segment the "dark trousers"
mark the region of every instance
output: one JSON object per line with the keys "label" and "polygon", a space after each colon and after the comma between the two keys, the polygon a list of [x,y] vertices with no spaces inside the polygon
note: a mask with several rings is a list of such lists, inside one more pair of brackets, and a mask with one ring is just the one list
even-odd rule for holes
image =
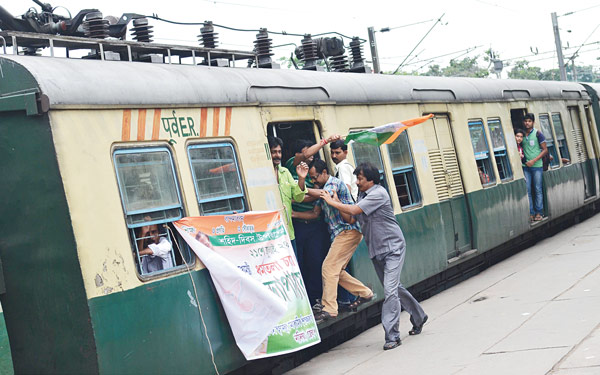
{"label": "dark trousers", "polygon": [[296,238],[296,254],[298,262],[303,279],[311,305],[315,303],[316,299],[320,299],[322,295],[322,283],[321,270],[322,264],[328,252],[330,244],[329,234],[325,223],[321,218],[316,220],[311,221],[292,219]]}

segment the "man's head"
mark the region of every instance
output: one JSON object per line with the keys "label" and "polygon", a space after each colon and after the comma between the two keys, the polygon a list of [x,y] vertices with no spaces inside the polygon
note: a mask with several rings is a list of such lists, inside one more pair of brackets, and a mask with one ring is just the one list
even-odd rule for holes
{"label": "man's head", "polygon": [[309,171],[309,175],[311,179],[315,185],[322,188],[326,183],[330,177],[327,168],[327,164],[323,160],[317,159],[311,163]]}
{"label": "man's head", "polygon": [[357,176],[357,186],[362,193],[366,191],[376,184],[379,184],[380,180],[380,176],[379,171],[373,164],[366,162],[358,165],[353,173]]}
{"label": "man's head", "polygon": [[271,155],[272,161],[274,167],[281,165],[282,154],[282,150],[283,142],[280,138],[272,136],[268,136],[268,141]]}
{"label": "man's head", "polygon": [[[294,146],[293,150],[294,154],[303,153],[305,149],[306,149],[313,145],[315,143],[304,139],[297,139],[294,144]],[[307,160],[304,161],[308,164],[309,164],[314,160],[314,156],[310,156]]]}
{"label": "man's head", "polygon": [[149,244],[158,244],[159,240],[160,240],[159,233],[158,225],[154,224],[152,225],[144,226],[137,229],[137,238],[143,238],[143,245],[141,250],[148,247]]}
{"label": "man's head", "polygon": [[346,159],[348,151],[347,150],[347,146],[344,142],[344,141],[340,139],[341,140],[337,140],[330,144],[331,156],[333,161],[337,164]]}
{"label": "man's head", "polygon": [[535,121],[535,115],[532,113],[527,113],[524,117],[523,123],[526,130],[530,130],[532,128]]}

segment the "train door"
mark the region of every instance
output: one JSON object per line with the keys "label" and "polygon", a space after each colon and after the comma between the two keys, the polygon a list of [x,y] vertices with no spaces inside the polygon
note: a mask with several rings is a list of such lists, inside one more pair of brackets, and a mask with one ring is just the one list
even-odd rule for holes
{"label": "train door", "polygon": [[315,136],[319,134],[319,129],[313,121],[297,121],[295,122],[280,122],[270,123],[267,128],[267,134],[281,138],[283,142],[282,159],[282,164],[283,166],[294,154],[295,143],[299,140],[307,140],[312,143],[316,143],[318,138]]}
{"label": "train door", "polygon": [[451,132],[448,114],[436,114],[432,120],[425,123],[426,144],[428,151],[436,189],[443,214],[449,210],[449,214],[452,219],[452,224],[451,232],[446,234],[450,243],[454,243],[453,247],[447,249],[448,259],[454,258],[471,249],[471,232],[469,214],[463,188],[462,180]]}
{"label": "train door", "polygon": [[585,199],[595,196],[595,189],[596,191],[594,173],[592,165],[588,161],[588,153],[583,130],[578,106],[573,106],[568,108],[572,126],[572,132],[575,143],[575,153],[572,155],[575,160],[572,161],[581,163],[585,188]]}
{"label": "train door", "polygon": [[523,129],[524,127],[523,123],[524,117],[527,111],[526,108],[519,108],[517,109],[512,109],[510,110],[511,116],[511,122],[514,130],[519,129]]}

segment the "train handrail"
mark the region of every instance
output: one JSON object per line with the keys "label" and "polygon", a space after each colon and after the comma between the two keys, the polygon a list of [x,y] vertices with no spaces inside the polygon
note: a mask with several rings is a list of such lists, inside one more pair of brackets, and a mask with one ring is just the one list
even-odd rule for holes
{"label": "train handrail", "polygon": [[3,54],[6,54],[6,39],[2,36],[0,36],[1,41],[2,39],[3,50]]}

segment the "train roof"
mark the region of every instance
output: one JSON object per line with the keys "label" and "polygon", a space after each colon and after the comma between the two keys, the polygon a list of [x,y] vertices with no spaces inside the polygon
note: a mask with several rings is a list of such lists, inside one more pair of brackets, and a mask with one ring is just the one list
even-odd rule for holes
{"label": "train roof", "polygon": [[0,63],[0,97],[24,90],[32,90],[34,87],[22,87],[27,81],[48,97],[50,108],[77,107],[159,107],[213,105],[241,105],[253,103],[281,103],[314,104],[319,103],[356,104],[377,104],[407,102],[472,102],[545,99],[574,99],[589,98],[585,88],[577,83],[540,81],[381,75],[372,74],[340,73],[274,69],[213,67],[177,64],[164,64],[118,61],[108,61],[30,56],[1,55]]}

